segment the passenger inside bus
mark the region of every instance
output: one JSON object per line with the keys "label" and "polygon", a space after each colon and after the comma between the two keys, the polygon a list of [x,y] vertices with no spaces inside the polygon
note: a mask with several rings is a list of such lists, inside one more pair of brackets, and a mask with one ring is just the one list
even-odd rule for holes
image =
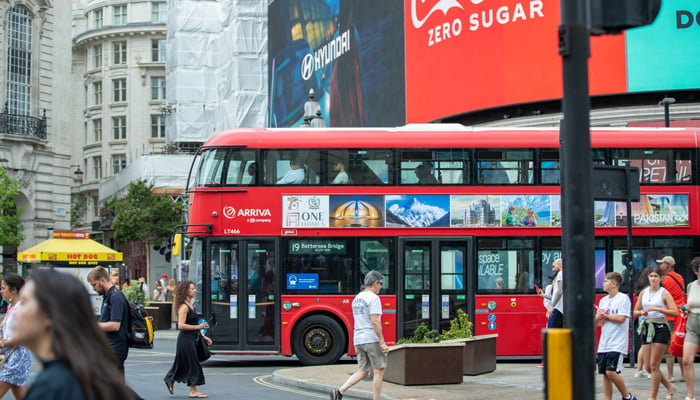
{"label": "passenger inside bus", "polygon": [[304,182],[306,176],[304,167],[303,162],[297,158],[290,160],[290,169],[286,172],[284,176],[275,183],[277,184],[300,184]]}
{"label": "passenger inside bus", "polygon": [[345,170],[345,163],[341,161],[338,161],[333,164],[333,170],[336,174],[335,178],[331,182],[331,184],[350,184],[351,182],[348,174]]}
{"label": "passenger inside bus", "polygon": [[432,162],[425,160],[415,168],[415,174],[418,179],[418,184],[437,184],[439,183],[433,174],[433,170],[434,168]]}

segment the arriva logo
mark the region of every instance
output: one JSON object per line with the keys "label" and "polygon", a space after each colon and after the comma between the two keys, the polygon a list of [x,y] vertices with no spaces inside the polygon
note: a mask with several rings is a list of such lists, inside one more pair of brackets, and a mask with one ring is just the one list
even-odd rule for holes
{"label": "arriva logo", "polygon": [[[472,32],[482,29],[486,29],[501,25],[506,25],[544,17],[544,7],[543,0],[523,0],[511,5],[494,5],[498,1],[490,0],[469,0],[472,6],[469,10],[465,10],[461,3],[456,0],[438,0],[430,10],[422,19],[417,15],[417,0],[411,0],[411,13],[412,23],[415,29],[423,27],[431,16],[439,11],[443,13],[443,19],[435,18],[427,32],[428,36],[427,43],[428,47],[453,39],[461,35],[465,26]],[[467,12],[450,20],[444,20],[449,10],[454,8]],[[419,0],[424,4],[426,0]]]}
{"label": "arriva logo", "polygon": [[269,209],[240,209],[236,210],[233,206],[225,206],[222,211],[225,218],[229,219],[233,219],[237,217],[271,217],[271,213]]}

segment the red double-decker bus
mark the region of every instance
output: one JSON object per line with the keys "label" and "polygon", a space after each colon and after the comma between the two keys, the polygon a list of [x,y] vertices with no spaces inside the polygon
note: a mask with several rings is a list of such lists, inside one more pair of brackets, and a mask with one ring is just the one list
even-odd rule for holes
{"label": "red double-decker bus", "polygon": [[[272,354],[295,355],[305,364],[334,363],[344,354],[353,354],[351,301],[369,270],[378,270],[385,276],[382,294],[384,334],[388,342],[411,335],[421,322],[442,332],[460,308],[469,313],[476,334],[498,333],[497,354],[500,358],[540,357],[542,329],[546,323],[543,301],[535,292],[535,285],[545,288],[551,279],[551,263],[561,255],[559,148],[559,133],[557,129],[470,128],[459,125],[411,125],[392,129],[235,129],[218,133],[203,145],[196,156],[188,186],[189,203],[187,232],[190,263],[188,276],[199,285],[202,295],[197,305],[200,312],[217,320],[212,332],[215,352],[233,354]],[[680,274],[690,278],[689,262],[700,239],[697,165],[698,131],[693,129],[593,129],[591,156],[595,164],[619,166],[629,164],[640,168],[641,201],[633,204],[631,217],[627,215],[625,203],[595,201],[595,287],[600,291],[605,272],[620,271],[626,280],[622,290],[629,291],[640,270],[665,255],[675,256]],[[628,217],[633,220],[633,262],[629,268],[621,261],[627,252],[626,227]]]}

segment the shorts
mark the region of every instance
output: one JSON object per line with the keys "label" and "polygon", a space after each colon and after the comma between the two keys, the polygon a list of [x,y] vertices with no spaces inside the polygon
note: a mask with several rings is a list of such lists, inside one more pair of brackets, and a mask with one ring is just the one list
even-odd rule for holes
{"label": "shorts", "polygon": [[700,346],[700,314],[691,312],[688,316],[686,327],[685,343],[691,343]]}
{"label": "shorts", "polygon": [[644,335],[643,339],[643,343],[646,344],[655,343],[659,343],[668,345],[670,341],[670,337],[671,335],[670,331],[668,327],[665,323],[659,323],[661,324],[654,323],[654,335],[651,341],[648,341]]}
{"label": "shorts", "polygon": [[598,373],[602,375],[606,374],[606,371],[613,371],[619,374],[622,370],[623,362],[623,354],[619,352],[606,352],[604,353],[598,353],[597,356]]}
{"label": "shorts", "polygon": [[355,345],[355,349],[357,354],[358,364],[358,369],[361,371],[367,371],[381,369],[385,369],[387,365],[387,354],[382,352],[382,349],[378,341],[373,343],[368,343]]}

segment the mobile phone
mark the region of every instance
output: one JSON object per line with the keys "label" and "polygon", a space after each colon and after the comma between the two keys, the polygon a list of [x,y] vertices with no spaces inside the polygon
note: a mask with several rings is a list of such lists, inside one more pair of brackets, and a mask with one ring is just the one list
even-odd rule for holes
{"label": "mobile phone", "polygon": [[596,304],[594,304],[595,309],[600,313],[606,315],[608,315],[608,312],[602,309]]}
{"label": "mobile phone", "polygon": [[536,284],[534,284],[534,287],[536,291],[540,291],[541,290],[539,286]]}

